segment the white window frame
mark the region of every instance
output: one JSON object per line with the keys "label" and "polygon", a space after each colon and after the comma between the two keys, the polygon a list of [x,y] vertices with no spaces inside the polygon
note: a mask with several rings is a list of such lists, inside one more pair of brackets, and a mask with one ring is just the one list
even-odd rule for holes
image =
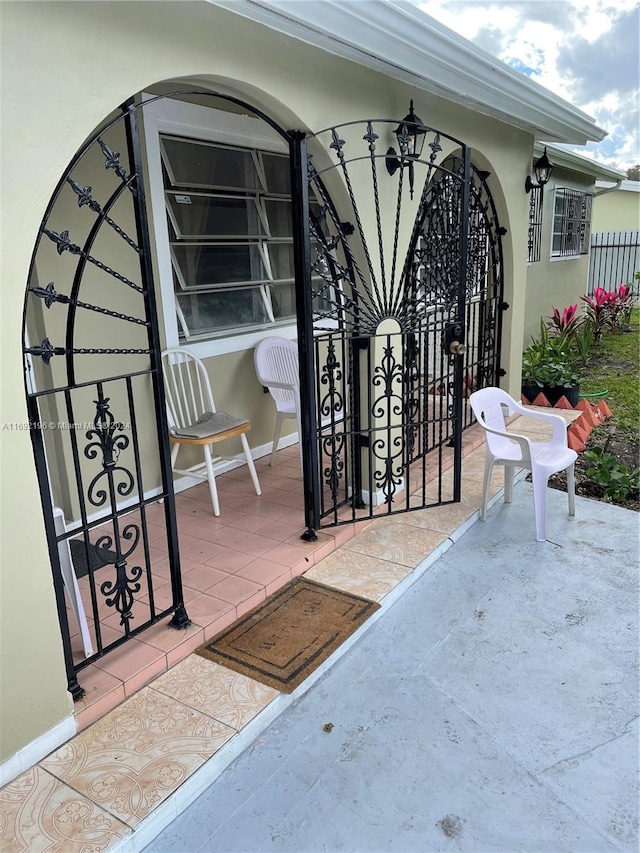
{"label": "white window frame", "polygon": [[588,221],[585,220],[588,233],[590,236],[593,212],[593,194],[582,188],[573,187],[565,185],[556,185],[554,188],[554,200],[551,214],[550,255],[550,262],[574,261],[583,258],[588,258],[590,254],[590,239],[586,240],[587,251],[583,252],[579,249],[577,253],[573,254],[554,254],[554,248],[555,225],[556,207],[556,201],[559,191],[568,190],[572,192],[591,197],[591,206]]}
{"label": "white window frame", "polygon": [[[263,121],[247,115],[232,113],[169,98],[159,98],[147,104],[141,112],[143,116],[149,190],[150,218],[155,239],[158,281],[167,348],[184,347],[200,358],[253,349],[268,332],[265,328],[232,334],[206,340],[184,342],[179,335],[179,324],[174,289],[160,145],[160,133],[168,133],[218,143],[247,147],[247,141],[262,150],[289,154],[288,147],[283,139]],[[295,322],[277,326],[277,335],[294,340],[297,335],[297,326]],[[154,99],[154,95],[144,94],[143,100]]]}

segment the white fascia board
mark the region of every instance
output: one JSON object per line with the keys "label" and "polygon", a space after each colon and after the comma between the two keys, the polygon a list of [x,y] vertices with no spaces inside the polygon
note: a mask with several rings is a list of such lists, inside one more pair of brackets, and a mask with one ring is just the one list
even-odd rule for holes
{"label": "white fascia board", "polygon": [[626,173],[603,164],[589,157],[581,155],[554,144],[548,143],[536,142],[534,146],[534,159],[541,156],[546,146],[549,159],[554,165],[609,182],[618,182],[626,178]]}
{"label": "white fascia board", "polygon": [[607,134],[591,117],[439,23],[406,0],[206,0],[211,3],[326,51],[407,83],[419,90],[433,94],[532,133],[535,137],[576,144],[602,140]]}
{"label": "white fascia board", "polygon": [[[616,189],[622,191],[640,193],[640,182],[636,181],[623,180]],[[604,188],[608,187],[610,182],[603,180],[596,180],[596,188]]]}

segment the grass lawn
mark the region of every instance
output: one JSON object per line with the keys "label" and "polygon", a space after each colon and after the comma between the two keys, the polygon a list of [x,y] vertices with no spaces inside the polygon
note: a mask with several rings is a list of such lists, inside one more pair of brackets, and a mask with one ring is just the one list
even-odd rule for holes
{"label": "grass lawn", "polygon": [[[583,395],[606,390],[607,394],[604,398],[612,411],[619,430],[625,433],[629,433],[629,437],[640,435],[640,309],[635,308],[632,312],[630,331],[618,333],[605,333],[601,341],[591,351],[583,368],[580,390]],[[588,398],[594,401],[601,400],[600,396]]]}

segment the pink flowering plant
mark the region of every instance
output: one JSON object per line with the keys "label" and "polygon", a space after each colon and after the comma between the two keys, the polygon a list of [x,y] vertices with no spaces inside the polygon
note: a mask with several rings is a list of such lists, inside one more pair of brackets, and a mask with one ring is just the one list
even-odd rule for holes
{"label": "pink flowering plant", "polygon": [[580,358],[585,358],[594,342],[594,337],[592,324],[586,316],[578,314],[578,302],[565,308],[561,311],[553,306],[552,314],[549,318],[548,329],[550,335],[565,344]]}
{"label": "pink flowering plant", "polygon": [[630,285],[621,283],[617,289],[609,290],[599,287],[594,290],[593,297],[581,296],[586,306],[586,315],[593,326],[594,338],[597,342],[601,337],[604,330],[608,328],[615,332],[620,330],[628,323],[633,303],[633,293]]}

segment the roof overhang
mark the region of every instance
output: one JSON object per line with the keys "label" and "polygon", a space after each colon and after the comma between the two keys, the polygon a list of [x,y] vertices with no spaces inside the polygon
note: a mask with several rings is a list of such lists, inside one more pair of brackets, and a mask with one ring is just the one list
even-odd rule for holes
{"label": "roof overhang", "polygon": [[[640,182],[637,181],[623,180],[616,189],[626,192],[640,193]],[[608,187],[609,182],[605,180],[596,180],[596,188],[604,188]]]}
{"label": "roof overhang", "polygon": [[415,5],[405,0],[274,0],[206,0],[211,3],[311,45],[406,83],[418,90],[438,96],[531,133],[535,138],[574,144],[603,140],[607,133],[591,117],[428,16]]}
{"label": "roof overhang", "polygon": [[601,180],[610,183],[623,181],[626,177],[626,173],[608,166],[588,157],[577,154],[558,145],[547,143],[536,142],[534,146],[534,159],[541,155],[546,146],[549,158],[553,165],[587,175],[597,180]]}

